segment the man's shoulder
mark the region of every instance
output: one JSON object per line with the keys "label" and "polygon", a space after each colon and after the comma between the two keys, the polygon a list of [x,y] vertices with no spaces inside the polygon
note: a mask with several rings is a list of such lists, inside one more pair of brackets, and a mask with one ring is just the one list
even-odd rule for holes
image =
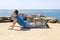
{"label": "man's shoulder", "polygon": [[14,15],[14,18],[17,18],[17,15]]}
{"label": "man's shoulder", "polygon": [[18,18],[21,17],[17,14],[13,16],[17,18],[18,16]]}
{"label": "man's shoulder", "polygon": [[19,15],[14,15],[15,17]]}
{"label": "man's shoulder", "polygon": [[15,18],[17,15],[14,15]]}

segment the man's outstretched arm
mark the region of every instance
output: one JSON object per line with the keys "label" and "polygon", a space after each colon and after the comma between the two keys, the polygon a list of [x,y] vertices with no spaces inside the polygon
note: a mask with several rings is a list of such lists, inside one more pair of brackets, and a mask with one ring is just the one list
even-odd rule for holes
{"label": "man's outstretched arm", "polygon": [[16,20],[14,20],[11,26],[10,24],[11,29],[10,27],[9,30],[12,30],[14,27],[16,23]]}

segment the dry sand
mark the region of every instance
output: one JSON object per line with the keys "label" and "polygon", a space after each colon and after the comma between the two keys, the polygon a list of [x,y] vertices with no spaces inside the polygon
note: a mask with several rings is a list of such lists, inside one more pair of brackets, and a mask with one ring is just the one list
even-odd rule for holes
{"label": "dry sand", "polygon": [[[50,27],[50,29],[40,29],[42,28],[38,29],[32,29],[24,31],[19,31],[20,28],[18,27],[13,28],[16,30],[8,30],[8,29],[11,24],[12,23],[0,23],[0,40],[60,40],[60,24],[58,23],[48,23]],[[16,26],[19,26],[17,23]]]}

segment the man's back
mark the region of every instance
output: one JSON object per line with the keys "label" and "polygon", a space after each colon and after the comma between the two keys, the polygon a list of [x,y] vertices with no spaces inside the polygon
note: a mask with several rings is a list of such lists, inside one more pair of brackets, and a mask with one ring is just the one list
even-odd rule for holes
{"label": "man's back", "polygon": [[14,17],[14,18],[17,22],[18,24],[22,26],[26,26],[26,23],[19,14],[16,14]]}

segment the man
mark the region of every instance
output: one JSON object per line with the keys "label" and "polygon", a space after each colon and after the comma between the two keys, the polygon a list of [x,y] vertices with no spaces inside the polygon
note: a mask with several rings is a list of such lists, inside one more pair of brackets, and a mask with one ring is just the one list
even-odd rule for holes
{"label": "man", "polygon": [[[37,26],[38,23],[39,25],[39,26],[44,25],[46,25],[44,23],[42,24],[41,22],[37,23],[37,24],[35,23],[29,23],[28,21],[24,21],[20,15],[18,14],[18,10],[14,10],[13,13],[14,18],[13,23],[10,27],[12,27],[8,29],[11,30],[13,30],[14,26],[15,26],[16,22],[23,27],[20,28],[31,27],[36,27]],[[40,24],[41,24],[42,25],[40,25]]]}

